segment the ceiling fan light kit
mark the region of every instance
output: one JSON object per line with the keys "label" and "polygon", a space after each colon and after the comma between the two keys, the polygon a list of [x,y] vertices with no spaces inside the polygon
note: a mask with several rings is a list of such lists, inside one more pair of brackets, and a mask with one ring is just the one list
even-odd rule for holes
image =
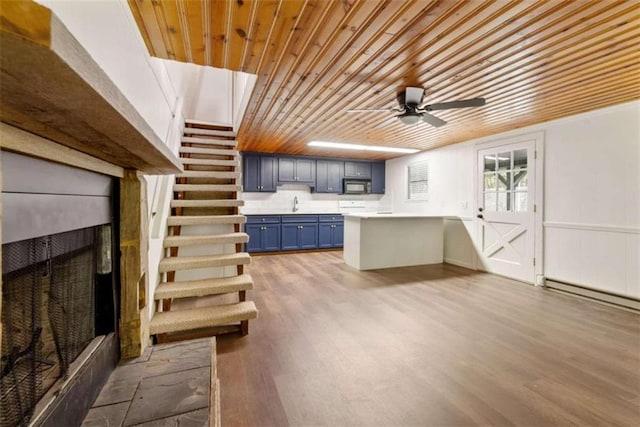
{"label": "ceiling fan light kit", "polygon": [[382,109],[351,109],[346,111],[350,113],[375,112],[384,112],[401,113],[395,116],[401,122],[406,125],[414,125],[422,121],[435,127],[444,126],[447,122],[429,113],[432,111],[463,108],[484,106],[487,101],[483,98],[477,98],[432,104],[423,104],[424,93],[424,89],[416,87],[406,87],[405,90],[397,95],[397,101],[400,108]]}
{"label": "ceiling fan light kit", "polygon": [[419,123],[421,120],[421,116],[416,113],[412,113],[406,112],[404,113],[397,116],[397,117],[403,124],[408,125],[413,125]]}
{"label": "ceiling fan light kit", "polygon": [[400,153],[407,154],[412,154],[417,152],[421,150],[407,148],[397,147],[379,146],[359,144],[344,143],[323,141],[312,141],[307,144],[312,147],[318,147],[331,148],[355,150],[369,151],[386,152]]}

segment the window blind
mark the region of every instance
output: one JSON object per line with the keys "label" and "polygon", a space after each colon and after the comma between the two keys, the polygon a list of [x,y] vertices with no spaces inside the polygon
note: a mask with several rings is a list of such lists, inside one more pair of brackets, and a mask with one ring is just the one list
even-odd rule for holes
{"label": "window blind", "polygon": [[427,200],[429,183],[428,174],[428,163],[426,160],[408,165],[408,200]]}

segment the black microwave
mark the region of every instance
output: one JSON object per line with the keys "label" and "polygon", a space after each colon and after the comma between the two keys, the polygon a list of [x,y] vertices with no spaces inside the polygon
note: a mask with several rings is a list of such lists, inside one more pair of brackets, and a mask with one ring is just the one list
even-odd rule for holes
{"label": "black microwave", "polygon": [[343,183],[343,194],[371,194],[371,179],[358,179],[344,178]]}

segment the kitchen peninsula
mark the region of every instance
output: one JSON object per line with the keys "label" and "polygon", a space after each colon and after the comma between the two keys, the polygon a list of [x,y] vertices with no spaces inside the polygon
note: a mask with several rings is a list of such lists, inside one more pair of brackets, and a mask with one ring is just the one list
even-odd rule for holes
{"label": "kitchen peninsula", "polygon": [[411,214],[349,213],[344,215],[344,261],[348,265],[361,270],[443,263],[443,217]]}

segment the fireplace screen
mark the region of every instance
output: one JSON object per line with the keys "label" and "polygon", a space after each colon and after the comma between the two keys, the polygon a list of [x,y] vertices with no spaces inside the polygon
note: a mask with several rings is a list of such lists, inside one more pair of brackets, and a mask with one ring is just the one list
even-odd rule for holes
{"label": "fireplace screen", "polygon": [[100,277],[111,273],[111,258],[110,225],[105,225],[6,244],[2,246],[2,352],[0,376],[0,418],[2,426],[26,425],[37,403],[47,390],[61,377],[65,377],[70,364],[96,335],[96,319],[95,296],[101,282]]}

